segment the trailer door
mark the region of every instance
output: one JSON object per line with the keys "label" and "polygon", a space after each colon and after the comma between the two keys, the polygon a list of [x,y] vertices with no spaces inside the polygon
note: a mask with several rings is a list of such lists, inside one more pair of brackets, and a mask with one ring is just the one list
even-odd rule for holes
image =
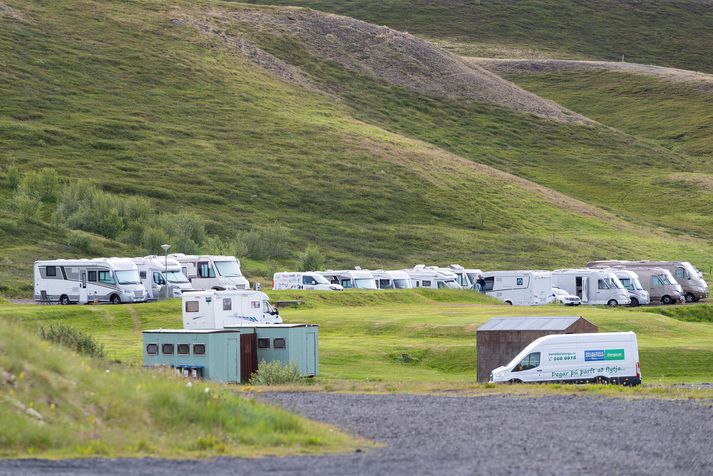
{"label": "trailer door", "polygon": [[589,278],[587,277],[583,277],[581,278],[582,282],[582,295],[580,296],[583,303],[589,302]]}

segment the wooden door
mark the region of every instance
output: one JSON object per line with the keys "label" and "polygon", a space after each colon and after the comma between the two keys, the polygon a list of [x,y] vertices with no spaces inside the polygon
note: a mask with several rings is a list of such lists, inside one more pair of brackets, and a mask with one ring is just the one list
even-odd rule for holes
{"label": "wooden door", "polygon": [[241,382],[247,383],[254,372],[256,372],[258,368],[257,345],[257,335],[254,333],[250,334],[240,334],[241,354],[240,363],[241,361]]}

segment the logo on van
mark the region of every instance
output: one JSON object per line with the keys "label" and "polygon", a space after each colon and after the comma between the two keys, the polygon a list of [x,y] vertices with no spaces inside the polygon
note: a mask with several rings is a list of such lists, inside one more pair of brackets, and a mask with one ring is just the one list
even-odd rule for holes
{"label": "logo on van", "polygon": [[624,360],[625,358],[624,349],[609,349],[605,350],[585,350],[585,361],[597,361],[620,360]]}

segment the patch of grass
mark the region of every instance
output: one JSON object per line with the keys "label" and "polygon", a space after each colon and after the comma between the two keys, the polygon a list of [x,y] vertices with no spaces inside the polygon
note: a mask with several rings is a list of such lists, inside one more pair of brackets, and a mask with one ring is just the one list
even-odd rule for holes
{"label": "patch of grass", "polygon": [[100,359],[105,357],[105,353],[103,345],[96,342],[92,336],[76,329],[72,327],[61,324],[54,324],[46,327],[42,326],[38,329],[38,336],[42,339],[56,343],[66,347],[80,354]]}

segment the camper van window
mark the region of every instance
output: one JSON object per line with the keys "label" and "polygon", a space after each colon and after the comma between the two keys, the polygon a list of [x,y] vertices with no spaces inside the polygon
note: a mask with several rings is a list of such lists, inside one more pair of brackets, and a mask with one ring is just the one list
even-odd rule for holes
{"label": "camper van window", "polygon": [[313,277],[309,276],[303,276],[303,284],[308,285],[316,285],[317,283],[315,279]]}
{"label": "camper van window", "polygon": [[150,355],[157,355],[158,353],[158,344],[148,344],[146,347],[146,353]]}
{"label": "camper van window", "polygon": [[598,289],[602,290],[609,289],[610,289],[610,287],[605,280],[601,279],[599,280],[598,281]]}
{"label": "camper van window", "polygon": [[522,286],[524,281],[523,282],[523,278],[516,278],[516,285],[518,286]]}
{"label": "camper van window", "polygon": [[141,282],[138,272],[135,270],[121,270],[119,271],[115,271],[115,275],[117,280],[119,284],[125,285],[134,284],[140,284]]}
{"label": "camper van window", "polygon": [[201,278],[216,278],[215,271],[211,266],[209,262],[198,262],[198,276]]}
{"label": "camper van window", "polygon": [[153,282],[158,285],[164,285],[166,284],[165,280],[163,276],[160,272],[154,272],[153,275]]}
{"label": "camper van window", "polygon": [[185,304],[185,311],[188,312],[199,312],[199,301],[186,301]]}
{"label": "camper van window", "polygon": [[251,301],[251,308],[254,309],[259,309],[262,307],[260,301]]}
{"label": "camper van window", "polygon": [[147,278],[147,274],[146,271],[140,271],[140,278],[143,280]]}
{"label": "camper van window", "polygon": [[178,344],[177,347],[177,354],[180,355],[188,355],[190,352],[190,345],[188,344]]}
{"label": "camper van window", "polygon": [[273,341],[273,347],[276,349],[285,349],[286,347],[286,339],[284,338],[274,338]]}
{"label": "camper van window", "polygon": [[530,370],[536,368],[540,365],[540,352],[534,352],[527,355],[513,370],[513,372],[517,372],[521,371]]}
{"label": "camper van window", "polygon": [[193,354],[196,355],[205,355],[206,349],[206,348],[205,344],[194,344],[193,347]]}
{"label": "camper van window", "polygon": [[172,355],[174,352],[174,345],[172,344],[163,344],[162,347],[162,354],[167,355]]}
{"label": "camper van window", "polygon": [[98,274],[98,278],[99,282],[107,284],[114,284],[114,280],[111,275],[111,271],[99,271]]}
{"label": "camper van window", "polygon": [[49,277],[56,277],[57,275],[57,268],[54,266],[47,266],[46,269],[46,276]]}
{"label": "camper van window", "polygon": [[675,273],[674,277],[677,279],[684,279],[686,276],[685,270],[682,268],[679,267],[675,269]]}
{"label": "camper van window", "polygon": [[396,289],[407,289],[408,287],[408,280],[404,279],[394,279],[393,282],[393,287]]}
{"label": "camper van window", "polygon": [[342,279],[341,282],[341,284],[344,289],[351,288],[353,287],[352,281],[349,279]]}
{"label": "camper van window", "polygon": [[232,310],[232,299],[230,298],[223,298],[223,309],[224,311],[228,311]]}
{"label": "camper van window", "polygon": [[183,271],[168,271],[166,275],[166,279],[170,282],[173,283],[189,283],[189,281],[186,277]]}
{"label": "camper van window", "polygon": [[389,279],[380,279],[379,282],[379,288],[382,289],[391,289],[391,283]]}
{"label": "camper van window", "polygon": [[215,261],[214,263],[217,269],[221,276],[226,277],[242,277],[239,265],[236,261]]}
{"label": "camper van window", "polygon": [[494,277],[488,277],[484,279],[485,281],[484,291],[492,291],[494,286]]}
{"label": "camper van window", "polygon": [[270,339],[268,338],[259,338],[258,341],[258,348],[263,349],[269,349],[270,347]]}
{"label": "camper van window", "polygon": [[421,283],[422,287],[430,287],[431,285],[431,281],[429,280],[422,280]]}

